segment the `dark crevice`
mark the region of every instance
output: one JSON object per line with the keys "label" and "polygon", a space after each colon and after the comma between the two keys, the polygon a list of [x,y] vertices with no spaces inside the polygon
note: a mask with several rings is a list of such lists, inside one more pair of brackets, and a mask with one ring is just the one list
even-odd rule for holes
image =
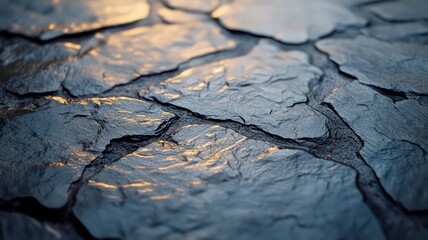
{"label": "dark crevice", "polygon": [[72,208],[74,207],[78,193],[81,187],[88,183],[88,181],[115,162],[129,154],[134,152],[140,148],[165,138],[170,135],[171,127],[179,122],[177,116],[159,126],[157,134],[153,136],[138,135],[126,136],[116,139],[111,140],[101,155],[96,158],[89,164],[85,167],[79,179],[71,184],[68,191],[68,200],[66,207],[67,212],[72,212]]}
{"label": "dark crevice", "polygon": [[[358,136],[347,122],[340,117],[340,116],[331,105],[327,103],[322,103],[326,110],[331,112],[330,116],[337,119],[336,124],[340,124],[345,126],[351,134],[348,136],[358,140],[359,144],[358,148],[353,150],[356,152],[351,153],[354,157],[349,156],[348,158],[338,159],[338,161],[353,168],[357,173],[357,185],[363,195],[366,203],[378,219],[379,222],[385,234],[388,239],[422,239],[421,236],[427,236],[428,230],[422,226],[426,225],[416,216],[409,215],[403,206],[397,202],[387,193],[373,169],[366,162],[359,152],[363,148],[364,144],[363,140]],[[342,130],[338,132],[342,135]]]}

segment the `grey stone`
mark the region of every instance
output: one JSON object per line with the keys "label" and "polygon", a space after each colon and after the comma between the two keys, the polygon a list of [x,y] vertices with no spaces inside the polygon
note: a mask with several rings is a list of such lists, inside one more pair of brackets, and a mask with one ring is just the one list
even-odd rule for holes
{"label": "grey stone", "polygon": [[61,233],[50,226],[44,223],[38,221],[30,217],[17,213],[12,213],[0,212],[0,239],[9,240],[27,239],[30,237],[34,239],[43,240],[64,239]]}
{"label": "grey stone", "polygon": [[225,0],[165,0],[165,3],[169,6],[175,8],[184,10],[201,12],[208,13],[212,12],[216,8]]}
{"label": "grey stone", "polygon": [[220,28],[211,23],[189,23],[187,24],[171,25],[161,24],[139,27],[105,36],[98,34],[94,37],[81,43],[64,42],[41,46],[29,43],[18,43],[6,49],[0,56],[0,71],[7,90],[21,95],[31,93],[44,93],[58,90],[62,83],[73,96],[80,96],[101,93],[121,84],[125,84],[141,76],[159,73],[177,68],[182,63],[196,57],[222,50],[235,47],[237,43],[222,34]]}
{"label": "grey stone", "polygon": [[386,1],[374,4],[369,7],[369,10],[373,12],[382,18],[389,21],[403,21],[423,19],[428,19],[428,1],[424,0],[398,0],[396,1]]}
{"label": "grey stone", "polygon": [[325,116],[309,107],[306,103],[307,99],[306,95],[309,91],[308,84],[312,81],[318,81],[322,74],[320,70],[310,64],[306,54],[299,51],[283,52],[262,40],[248,55],[229,59],[185,70],[179,75],[161,82],[159,85],[150,87],[141,91],[140,95],[146,98],[154,99],[179,106],[213,119],[232,120],[249,125],[254,125],[270,133],[286,138],[319,138],[328,136]]}
{"label": "grey stone", "polygon": [[389,43],[366,37],[362,36],[353,39],[332,39],[322,40],[316,43],[318,49],[329,54],[330,58],[340,66],[340,70],[357,78],[359,82],[370,85],[399,92],[411,92],[421,94],[428,94],[428,80],[426,76],[428,75],[428,45],[422,45],[410,43]]}
{"label": "grey stone", "polygon": [[218,18],[227,29],[244,31],[259,35],[271,37],[286,43],[297,44],[319,39],[319,38],[329,34],[336,30],[342,30],[348,27],[359,27],[364,26],[367,22],[365,19],[356,15],[351,11],[350,7],[357,4],[369,2],[367,0],[363,1],[356,0],[352,1],[328,0],[320,0],[316,1],[306,0],[268,0],[264,1],[254,0],[236,0],[218,8],[212,15],[214,18]]}
{"label": "grey stone", "polygon": [[89,1],[81,0],[4,0],[0,0],[0,30],[21,34],[31,37],[36,37],[44,40],[48,40],[63,35],[85,32],[111,26],[134,22],[148,17],[150,10],[150,5],[144,0],[123,0],[119,1],[113,0],[93,0]]}
{"label": "grey stone", "polygon": [[58,101],[45,109],[10,118],[3,119],[0,123],[0,176],[0,195],[3,200],[8,200],[14,198],[31,196],[35,198],[42,204],[48,207],[61,207],[67,201],[67,191],[71,183],[78,179],[84,167],[105,149],[106,145],[113,139],[131,135],[143,135],[152,136],[157,134],[162,124],[171,119],[174,115],[163,111],[158,107],[143,101],[124,98],[96,98],[70,102],[55,96],[51,101]]}
{"label": "grey stone", "polygon": [[428,177],[428,154],[428,105],[428,98],[423,98],[419,100],[411,99],[395,102],[391,99],[357,82],[353,82],[331,94],[325,101],[333,106],[338,113],[364,141],[364,146],[360,153],[368,164],[374,169],[382,184],[390,195],[401,203],[409,210],[417,210],[428,209],[428,189],[427,185]]}
{"label": "grey stone", "polygon": [[428,24],[421,22],[410,22],[408,23],[397,23],[389,25],[383,25],[373,26],[369,28],[363,30],[364,33],[372,36],[382,40],[391,40],[400,39],[413,36],[420,35],[428,34]]}
{"label": "grey stone", "polygon": [[217,126],[190,125],[180,128],[170,141],[159,141],[148,145],[118,161],[103,171],[82,188],[77,197],[77,202],[74,211],[77,217],[96,238],[112,237],[130,239],[282,239],[286,236],[291,239],[384,239],[383,234],[376,220],[365,204],[356,186],[356,173],[351,169],[342,165],[317,159],[304,152],[286,149],[283,150],[261,141],[252,140],[233,131]]}

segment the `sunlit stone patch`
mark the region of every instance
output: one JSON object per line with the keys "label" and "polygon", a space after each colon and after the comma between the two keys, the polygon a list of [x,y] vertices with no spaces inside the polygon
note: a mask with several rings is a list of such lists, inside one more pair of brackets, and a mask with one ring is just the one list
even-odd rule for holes
{"label": "sunlit stone patch", "polygon": [[45,109],[10,118],[4,119],[0,124],[0,140],[2,144],[0,152],[0,196],[2,200],[31,196],[35,198],[44,205],[50,207],[61,207],[67,200],[66,192],[73,181],[77,180],[85,166],[105,149],[106,145],[113,139],[131,135],[139,135],[152,136],[157,134],[162,124],[171,119],[174,115],[143,101],[124,98],[95,98],[71,102],[58,97],[53,97],[49,106]]}
{"label": "sunlit stone patch", "polygon": [[118,85],[127,83],[139,77],[175,69],[180,64],[196,57],[235,47],[237,43],[221,33],[220,28],[211,23],[204,22],[173,25],[161,24],[140,27],[116,33],[106,36],[99,34],[92,38],[78,43],[64,42],[41,46],[26,42],[19,42],[7,47],[0,55],[0,73],[5,83],[3,87],[7,90],[19,94],[54,92],[59,89],[62,82],[72,95],[78,96],[101,93]]}
{"label": "sunlit stone patch", "polygon": [[352,39],[330,39],[318,41],[316,45],[318,49],[329,54],[330,59],[340,65],[340,70],[357,78],[359,82],[370,85],[399,92],[410,92],[422,94],[428,94],[428,45],[422,45],[414,43],[389,43],[362,36]]}
{"label": "sunlit stone patch", "polygon": [[79,219],[96,238],[154,239],[260,239],[268,235],[270,239],[283,239],[284,235],[292,239],[302,239],[325,238],[337,239],[346,238],[351,231],[356,239],[383,239],[379,225],[364,203],[355,183],[356,175],[352,169],[338,164],[317,159],[304,152],[292,150],[283,150],[261,141],[252,140],[233,131],[218,126],[188,125],[178,130],[169,141],[159,141],[146,146],[118,161],[103,171],[82,188],[78,195],[74,212]]}
{"label": "sunlit stone patch", "polygon": [[332,93],[326,100],[361,138],[365,143],[360,152],[364,159],[374,170],[385,188],[392,197],[403,204],[408,210],[422,210],[428,208],[428,189],[427,185],[428,177],[428,157],[426,153],[428,149],[428,98],[424,97],[419,99],[407,99],[395,102],[391,99],[357,82],[353,82]]}
{"label": "sunlit stone patch", "polygon": [[141,96],[180,106],[213,119],[232,120],[240,122],[244,124],[257,126],[270,133],[286,138],[319,138],[327,136],[326,119],[322,114],[311,108],[306,104],[309,90],[308,84],[312,81],[318,81],[322,74],[320,70],[309,63],[308,57],[305,53],[296,51],[284,52],[262,40],[248,55],[229,59],[189,69],[174,77],[161,82],[158,86],[150,87],[141,91]]}
{"label": "sunlit stone patch", "polygon": [[186,12],[181,10],[174,10],[166,8],[160,8],[157,13],[161,18],[164,21],[168,23],[184,23],[202,21],[207,21],[209,17],[203,14],[193,13]]}
{"label": "sunlit stone patch", "polygon": [[171,7],[179,9],[186,10],[201,12],[205,12],[207,13],[211,12],[223,2],[226,0],[165,0],[166,3]]}
{"label": "sunlit stone patch", "polygon": [[32,37],[36,37],[44,40],[48,40],[59,36],[95,30],[101,28],[134,22],[148,17],[150,9],[150,5],[144,0],[40,0],[0,0],[0,30],[21,34]]}
{"label": "sunlit stone patch", "polygon": [[215,11],[212,16],[219,19],[224,26],[232,30],[237,30],[244,31],[259,35],[271,37],[286,43],[298,44],[317,39],[331,33],[336,30],[342,30],[348,27],[359,27],[363,26],[368,22],[363,18],[358,16],[352,12],[351,7],[358,4],[369,2],[365,0],[344,1],[340,0],[267,0],[263,1],[255,0],[235,0],[229,3],[224,4]]}

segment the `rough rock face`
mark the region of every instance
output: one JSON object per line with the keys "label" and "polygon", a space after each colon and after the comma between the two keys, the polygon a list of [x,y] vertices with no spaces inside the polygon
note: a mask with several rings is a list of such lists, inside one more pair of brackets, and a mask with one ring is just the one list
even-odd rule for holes
{"label": "rough rock face", "polygon": [[411,22],[407,23],[398,23],[390,25],[373,26],[362,31],[367,34],[375,37],[382,40],[392,40],[404,38],[406,37],[419,35],[428,34],[428,24],[421,22]]}
{"label": "rough rock face", "polygon": [[[266,143],[250,139],[235,132],[218,126],[190,125],[182,127],[169,141],[155,142],[122,159],[103,171],[80,190],[74,212],[94,236],[99,238],[112,237],[131,239],[260,239],[267,235],[271,239],[283,239],[285,235],[291,239],[311,239],[318,238],[341,239],[383,239],[382,233],[376,221],[364,203],[355,183],[356,173],[349,168],[336,163],[319,160],[304,152],[292,150],[281,150]],[[349,236],[350,231],[356,235]]]}
{"label": "rough rock face", "polygon": [[213,11],[217,7],[218,7],[223,0],[165,0],[166,3],[171,7],[186,10],[192,11],[203,12],[208,13]]}
{"label": "rough rock face", "polygon": [[428,98],[424,97],[418,100],[410,99],[395,102],[391,99],[354,81],[330,95],[325,101],[333,106],[338,113],[364,141],[364,146],[360,153],[377,174],[386,190],[409,210],[417,210],[428,209],[428,189],[427,185],[428,177],[428,157],[426,153],[428,149]]}
{"label": "rough rock face", "polygon": [[0,149],[0,196],[4,200],[20,197],[32,196],[46,206],[51,207],[61,207],[67,200],[66,193],[70,184],[78,178],[86,165],[105,149],[106,145],[113,139],[131,135],[145,135],[150,136],[158,134],[161,125],[172,118],[173,114],[165,112],[149,103],[142,101],[123,98],[97,98],[72,102],[68,102],[60,98],[54,98],[58,103],[49,108],[15,117],[4,119],[0,124],[0,141],[3,145]]}
{"label": "rough rock face", "polygon": [[38,221],[34,219],[21,214],[16,213],[12,213],[0,212],[0,239],[6,239],[4,240],[13,239],[28,239],[30,236],[37,239],[42,240],[63,239],[60,233],[55,230],[48,225]]}
{"label": "rough rock face", "polygon": [[5,88],[9,91],[20,94],[52,92],[59,89],[62,82],[72,95],[78,96],[101,93],[117,85],[124,84],[144,75],[159,73],[177,68],[179,64],[196,57],[229,48],[235,47],[236,43],[223,35],[218,27],[209,23],[187,23],[189,24],[171,25],[159,24],[154,26],[140,27],[112,34],[108,36],[99,35],[80,44],[66,42],[43,46],[27,43],[18,43],[7,48],[0,56],[0,69],[6,83]]}
{"label": "rough rock face", "polygon": [[221,61],[186,70],[177,76],[163,82],[159,85],[143,90],[140,94],[146,98],[156,99],[162,102],[173,104],[214,119],[232,120],[251,125],[257,126],[273,134],[286,138],[310,138],[325,137],[328,133],[325,125],[326,119],[323,115],[306,105],[309,82],[318,80],[322,74],[320,70],[310,65],[307,55],[299,51],[283,52],[262,40],[248,55]]}
{"label": "rough rock face", "polygon": [[132,22],[146,18],[149,14],[150,7],[146,0],[123,0],[119,1],[113,0],[36,0],[0,0],[0,30],[21,34],[31,37],[36,37],[44,40],[48,40],[63,35],[78,33],[94,30],[105,27],[118,25]]}
{"label": "rough rock face", "polygon": [[422,94],[428,94],[428,45],[422,45],[410,43],[389,43],[361,36],[354,39],[330,39],[318,41],[316,45],[318,49],[329,54],[330,58],[335,62],[340,65],[340,70],[357,78],[362,83],[382,88],[400,92],[410,92]]}
{"label": "rough rock face", "polygon": [[389,21],[404,21],[422,19],[428,19],[428,1],[424,0],[397,0],[395,1],[386,1],[371,5],[369,9],[380,17]]}
{"label": "rough rock face", "polygon": [[223,5],[212,14],[213,18],[218,18],[225,27],[234,30],[246,31],[254,34],[272,37],[282,42],[296,44],[303,43],[311,40],[315,40],[321,37],[329,34],[336,30],[341,30],[347,27],[354,26],[362,26],[366,24],[366,20],[354,14],[349,8],[350,6],[366,2],[357,0],[353,1],[325,0],[309,1],[311,0],[268,0],[264,1],[254,0],[235,0],[230,3]]}

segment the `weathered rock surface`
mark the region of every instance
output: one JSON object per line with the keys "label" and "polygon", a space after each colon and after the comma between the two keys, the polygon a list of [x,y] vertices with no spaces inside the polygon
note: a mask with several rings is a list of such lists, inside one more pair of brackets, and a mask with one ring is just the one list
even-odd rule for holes
{"label": "weathered rock surface", "polygon": [[57,231],[48,225],[40,222],[30,217],[20,214],[16,213],[12,213],[0,212],[0,239],[8,240],[17,239],[27,239],[31,237],[35,239],[41,240],[64,239],[60,232]]}
{"label": "weathered rock surface", "polygon": [[391,99],[354,81],[330,95],[325,101],[333,106],[338,113],[364,141],[364,146],[360,153],[377,174],[382,184],[392,197],[399,201],[409,210],[417,210],[428,209],[428,188],[427,184],[428,178],[428,154],[428,105],[428,98],[417,100],[409,99],[395,102]]}
{"label": "weathered rock surface", "polygon": [[421,94],[428,94],[428,45],[422,45],[410,43],[389,43],[361,36],[354,39],[332,39],[322,40],[316,43],[318,49],[329,54],[330,58],[340,66],[340,70],[357,78],[359,82],[370,85],[399,92],[411,92]]}
{"label": "weathered rock surface", "polygon": [[428,24],[421,22],[410,22],[408,23],[398,23],[390,25],[373,26],[363,30],[363,32],[367,34],[375,37],[382,40],[391,40],[400,39],[412,36],[428,34]]}
{"label": "weathered rock surface", "polygon": [[235,47],[236,43],[222,34],[220,28],[210,23],[187,23],[189,24],[170,25],[162,24],[140,27],[105,36],[99,35],[80,44],[66,42],[43,46],[27,43],[18,43],[7,48],[0,56],[0,72],[7,90],[19,94],[52,92],[60,88],[62,81],[71,94],[78,96],[101,93],[112,88],[117,85],[124,84],[144,75],[154,74],[175,69],[182,63],[196,57],[222,50]]}
{"label": "weathered rock surface", "polygon": [[428,1],[424,0],[398,0],[394,1],[384,1],[370,6],[369,9],[376,14],[382,18],[389,21],[403,21],[423,19],[428,19]]}
{"label": "weathered rock surface", "polygon": [[0,30],[16,33],[32,37],[36,37],[44,40],[48,40],[63,35],[78,33],[95,30],[100,28],[134,22],[145,18],[149,16],[150,5],[144,0],[123,0],[119,1],[113,0],[89,0],[91,1],[80,0],[0,0]]}
{"label": "weathered rock surface", "polygon": [[8,200],[13,198],[31,196],[35,198],[47,207],[61,207],[67,200],[66,192],[73,181],[77,180],[85,166],[105,149],[106,145],[113,139],[131,135],[144,135],[151,136],[157,134],[161,125],[172,118],[173,114],[165,112],[149,103],[142,101],[124,98],[96,98],[72,102],[56,97],[55,100],[60,101],[49,108],[2,120],[0,124],[0,141],[3,145],[0,149],[0,195],[3,200]]}
{"label": "weathered rock surface", "polygon": [[165,3],[171,7],[179,9],[208,13],[213,11],[214,9],[220,5],[223,0],[165,0]]}
{"label": "weathered rock surface", "polygon": [[269,0],[265,1],[253,0],[236,0],[218,8],[212,15],[214,18],[218,18],[224,26],[232,30],[244,31],[259,35],[271,37],[286,43],[299,44],[309,41],[316,40],[337,30],[341,30],[352,26],[356,27],[363,26],[368,22],[365,19],[354,14],[348,7],[358,4],[368,2],[359,0],[351,1],[327,0],[312,1],[308,0]]}
{"label": "weathered rock surface", "polygon": [[221,61],[189,69],[175,77],[166,80],[158,85],[141,91],[141,96],[182,107],[213,119],[232,120],[259,127],[273,134],[286,138],[315,138],[327,136],[326,119],[323,115],[306,105],[309,81],[318,81],[322,73],[319,69],[310,65],[307,55],[299,51],[283,52],[273,46],[263,41],[252,50],[248,55]]}
{"label": "weathered rock surface", "polygon": [[364,203],[355,183],[356,175],[354,171],[342,165],[317,159],[304,152],[292,150],[281,150],[263,142],[249,139],[235,132],[218,126],[190,125],[182,127],[169,141],[155,142],[116,162],[91,180],[79,193],[74,211],[77,216],[93,235],[100,238],[111,237],[135,239],[260,239],[269,235],[269,239],[310,239],[318,238],[339,239],[383,239],[382,233],[375,219]]}

